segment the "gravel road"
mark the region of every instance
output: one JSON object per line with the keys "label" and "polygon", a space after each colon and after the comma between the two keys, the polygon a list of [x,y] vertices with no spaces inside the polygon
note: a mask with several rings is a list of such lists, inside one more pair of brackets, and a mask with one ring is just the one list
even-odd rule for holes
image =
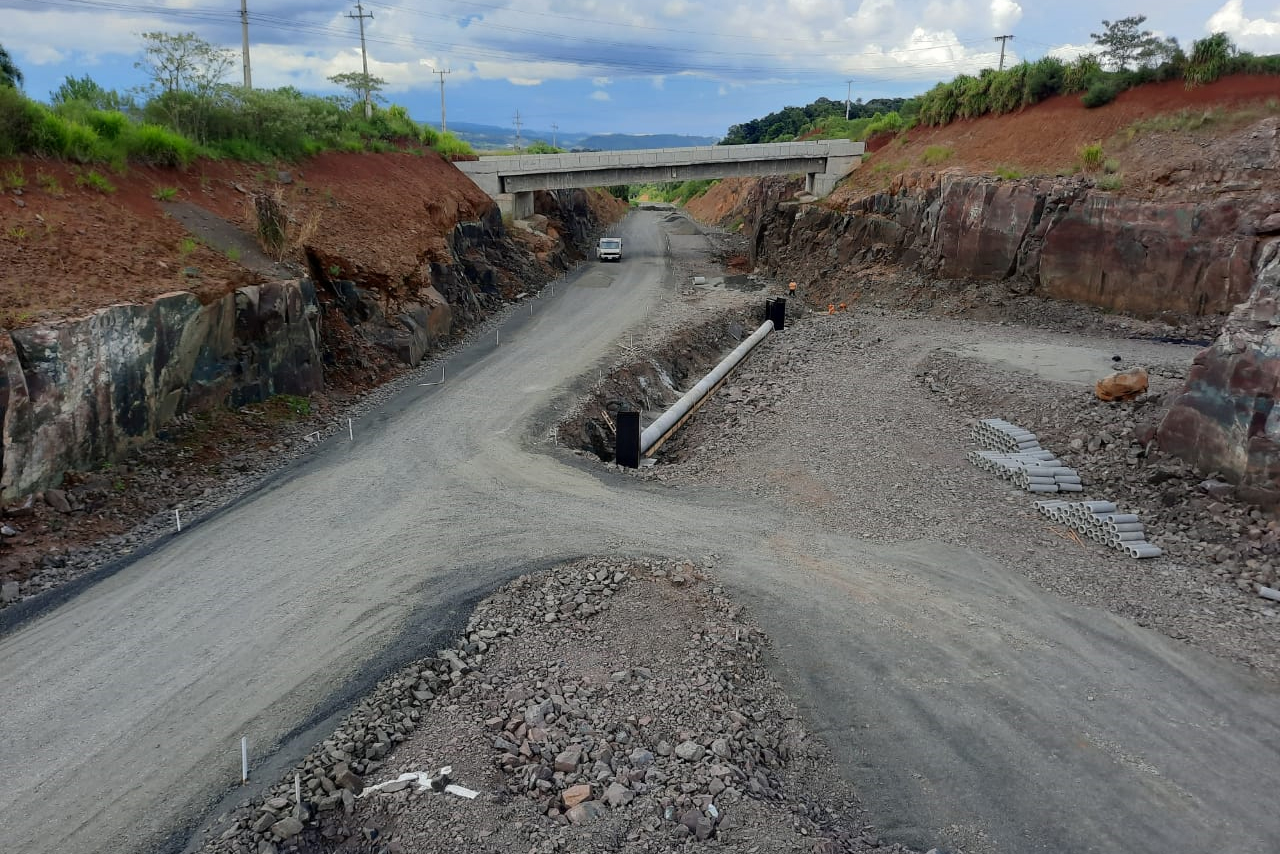
{"label": "gravel road", "polygon": [[[5,846],[26,852],[174,850],[238,776],[240,734],[250,735],[256,772],[264,779],[304,752],[324,726],[391,667],[425,655],[465,622],[470,604],[521,572],[592,554],[646,554],[704,562],[753,610],[775,643],[777,671],[857,787],[886,837],[924,849],[943,843],[980,851],[1265,851],[1280,831],[1264,781],[1280,763],[1276,684],[1093,607],[1074,603],[1028,579],[1019,564],[1042,560],[1018,529],[1026,501],[962,471],[962,417],[910,386],[910,345],[904,342],[848,356],[791,390],[811,402],[802,427],[724,447],[742,455],[683,477],[641,479],[587,465],[551,450],[545,433],[599,367],[614,361],[619,341],[671,295],[659,215],[641,212],[624,226],[629,257],[607,273],[592,265],[554,296],[513,314],[497,345],[480,341],[450,361],[446,386],[410,388],[355,424],[355,440],[335,439],[242,502],[165,542],[61,605],[2,636],[0,765],[9,773],[0,802]],[[821,341],[788,356],[819,359]],[[764,427],[780,426],[763,406],[756,413]],[[865,330],[829,326],[829,334],[860,335]]]}

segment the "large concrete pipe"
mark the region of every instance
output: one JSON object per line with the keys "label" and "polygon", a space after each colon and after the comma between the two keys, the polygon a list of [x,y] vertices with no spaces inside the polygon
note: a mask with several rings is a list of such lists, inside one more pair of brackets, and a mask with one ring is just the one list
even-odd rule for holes
{"label": "large concrete pipe", "polygon": [[714,392],[730,373],[775,328],[773,320],[766,320],[759,328],[728,355],[708,374],[687,392],[672,406],[641,433],[640,453],[647,456],[655,451],[697,410],[708,395]]}
{"label": "large concrete pipe", "polygon": [[[775,321],[767,318],[754,333],[742,342],[709,373],[648,427],[641,432],[637,443],[633,425],[638,424],[638,413],[627,413],[627,429],[622,429],[621,419],[616,434],[615,459],[621,466],[637,467],[641,457],[651,455],[681,426],[694,414],[708,396],[715,392],[730,374],[762,340],[775,330]],[[776,318],[785,310],[785,299],[779,299],[767,302],[766,312]]]}

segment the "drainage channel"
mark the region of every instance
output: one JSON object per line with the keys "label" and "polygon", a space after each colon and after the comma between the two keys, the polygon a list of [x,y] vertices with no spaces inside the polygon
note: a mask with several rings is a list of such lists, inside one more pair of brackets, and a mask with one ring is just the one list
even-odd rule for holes
{"label": "drainage channel", "polygon": [[641,429],[641,413],[634,410],[618,411],[615,435],[615,460],[624,467],[638,468],[642,457],[652,456],[668,439],[696,413],[706,399],[716,392],[729,376],[771,332],[785,330],[786,299],[779,297],[766,300],[765,313],[766,319],[755,331],[648,427]]}

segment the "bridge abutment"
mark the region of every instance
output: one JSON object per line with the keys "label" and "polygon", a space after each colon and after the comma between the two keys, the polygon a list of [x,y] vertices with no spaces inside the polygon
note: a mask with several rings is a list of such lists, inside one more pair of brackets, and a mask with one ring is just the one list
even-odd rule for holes
{"label": "bridge abutment", "polygon": [[515,220],[522,220],[531,218],[535,212],[533,191],[520,191],[522,192],[504,193],[496,194],[494,197],[504,218],[509,218]]}

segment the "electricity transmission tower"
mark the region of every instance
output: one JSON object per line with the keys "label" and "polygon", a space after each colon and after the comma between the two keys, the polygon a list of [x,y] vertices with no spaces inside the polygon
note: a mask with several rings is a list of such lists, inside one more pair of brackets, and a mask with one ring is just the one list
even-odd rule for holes
{"label": "electricity transmission tower", "polygon": [[359,23],[365,90],[364,105],[365,119],[370,119],[372,114],[371,97],[365,35],[364,20],[374,18],[373,13],[363,13],[362,1],[357,0],[356,6],[358,14],[347,13],[347,17],[357,19]]}
{"label": "electricity transmission tower", "polygon": [[850,119],[851,101],[852,80],[847,81],[848,87],[847,92],[845,117],[846,121]]}
{"label": "electricity transmission tower", "polygon": [[1014,35],[1002,35],[1000,36],[994,37],[994,40],[1001,42],[999,65],[998,71],[1003,71],[1005,60],[1005,50],[1007,41],[1014,39]]}
{"label": "electricity transmission tower", "polygon": [[246,89],[252,89],[249,43],[249,34],[248,21],[247,0],[241,0],[241,13],[242,32],[243,72],[243,84]]}
{"label": "electricity transmission tower", "polygon": [[521,130],[523,122],[517,109],[514,119],[514,125],[516,129],[516,150],[519,151],[522,147]]}
{"label": "electricity transmission tower", "polygon": [[558,124],[552,123],[551,127],[553,131],[553,138],[552,147],[555,148],[557,147],[557,140]]}
{"label": "electricity transmission tower", "polygon": [[442,134],[447,132],[446,120],[445,89],[445,75],[451,74],[451,70],[434,70],[433,73],[440,76],[441,113],[441,130]]}

